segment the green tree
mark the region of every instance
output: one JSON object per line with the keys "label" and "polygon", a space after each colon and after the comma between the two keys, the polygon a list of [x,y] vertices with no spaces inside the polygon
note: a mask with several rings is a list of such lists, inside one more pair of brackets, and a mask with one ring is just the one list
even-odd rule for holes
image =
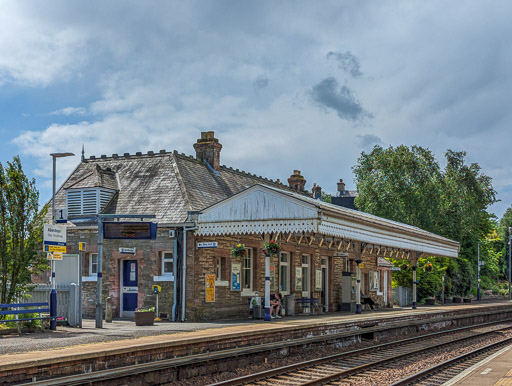
{"label": "green tree", "polygon": [[[409,147],[403,145],[386,149],[376,145],[369,154],[363,152],[353,168],[359,195],[356,199],[356,206],[361,210],[382,217],[416,226],[459,242],[461,247],[458,260],[429,258],[437,268],[441,268],[440,261],[446,270],[446,286],[455,294],[466,295],[476,282],[477,245],[494,229],[493,215],[487,212],[487,207],[496,201],[496,193],[493,188],[491,178],[483,174],[478,164],[474,163],[467,165],[464,159],[467,153],[448,150],[446,154],[446,166],[443,171],[430,150],[417,146]],[[440,276],[430,272],[426,281],[428,285],[425,289],[437,290]],[[419,293],[424,290],[418,288]]]}
{"label": "green tree", "polygon": [[508,272],[509,250],[508,246],[509,236],[509,227],[512,227],[512,206],[506,210],[503,216],[500,220],[497,229],[498,237],[500,241],[500,245],[499,246],[501,253],[499,264],[501,271],[503,279],[508,281]]}
{"label": "green tree", "polygon": [[43,218],[46,210],[39,212],[38,207],[39,194],[35,186],[35,179],[29,180],[22,170],[20,159],[16,155],[12,162],[8,162],[5,169],[0,162],[0,303],[10,303],[26,289],[31,284],[31,274],[39,272],[48,266],[42,253],[42,230]]}

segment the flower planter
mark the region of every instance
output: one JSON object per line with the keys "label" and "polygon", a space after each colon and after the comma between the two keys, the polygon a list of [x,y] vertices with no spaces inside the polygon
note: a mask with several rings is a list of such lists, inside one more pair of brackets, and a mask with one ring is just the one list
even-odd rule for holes
{"label": "flower planter", "polygon": [[137,311],[135,312],[134,313],[136,326],[149,326],[154,324],[154,312],[143,312]]}
{"label": "flower planter", "polygon": [[463,301],[465,303],[471,303],[471,298],[464,298]]}
{"label": "flower planter", "polygon": [[462,303],[462,298],[460,297],[453,297],[453,303]]}
{"label": "flower planter", "polygon": [[435,305],[435,299],[425,299],[425,304],[428,305]]}

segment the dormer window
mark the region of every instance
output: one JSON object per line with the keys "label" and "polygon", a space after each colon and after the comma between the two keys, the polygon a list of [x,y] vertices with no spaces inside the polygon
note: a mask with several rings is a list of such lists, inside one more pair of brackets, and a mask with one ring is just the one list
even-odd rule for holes
{"label": "dormer window", "polygon": [[93,215],[101,213],[112,198],[115,193],[114,190],[98,187],[93,188],[71,189],[66,190],[66,205],[68,212],[68,216]]}

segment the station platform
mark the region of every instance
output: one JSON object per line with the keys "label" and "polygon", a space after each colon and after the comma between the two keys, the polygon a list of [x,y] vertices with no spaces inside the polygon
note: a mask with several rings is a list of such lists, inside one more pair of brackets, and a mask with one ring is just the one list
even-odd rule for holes
{"label": "station platform", "polygon": [[54,331],[17,335],[0,335],[0,378],[32,371],[35,375],[39,369],[46,368],[61,374],[59,367],[66,367],[70,373],[87,365],[94,369],[94,361],[100,358],[103,364],[110,360],[108,366],[112,367],[126,365],[128,360],[147,361],[157,358],[174,357],[191,353],[208,352],[241,345],[249,346],[278,339],[284,340],[307,336],[328,334],[374,326],[420,324],[428,321],[439,324],[442,319],[452,320],[476,313],[483,316],[507,314],[512,316],[512,301],[455,304],[417,307],[417,309],[399,308],[365,311],[361,314],[336,312],[317,315],[302,315],[266,321],[253,319],[216,321],[200,323],[184,322],[159,322],[152,326],[136,326],[133,321],[115,320],[111,323],[104,322],[101,329],[95,328],[95,320],[84,320],[83,328],[59,327]]}
{"label": "station platform", "polygon": [[447,383],[443,386],[452,386],[456,385],[463,386],[508,386],[512,385],[512,345],[509,345],[498,352],[492,355],[463,372]]}

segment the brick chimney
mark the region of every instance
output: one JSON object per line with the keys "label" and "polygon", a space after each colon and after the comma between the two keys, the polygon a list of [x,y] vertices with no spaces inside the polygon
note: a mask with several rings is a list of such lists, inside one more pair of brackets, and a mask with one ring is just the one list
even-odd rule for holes
{"label": "brick chimney", "polygon": [[208,162],[213,169],[220,172],[220,153],[222,146],[214,136],[214,131],[209,131],[207,132],[201,132],[201,138],[193,145],[196,152],[196,158]]}
{"label": "brick chimney", "polygon": [[294,172],[288,179],[288,181],[289,187],[293,189],[301,192],[304,191],[304,186],[305,188],[306,181],[304,178],[301,174],[300,170],[294,170]]}
{"label": "brick chimney", "polygon": [[314,183],[312,189],[312,197],[316,199],[320,199],[321,201],[322,195],[322,188],[318,185],[315,184],[317,183]]}

